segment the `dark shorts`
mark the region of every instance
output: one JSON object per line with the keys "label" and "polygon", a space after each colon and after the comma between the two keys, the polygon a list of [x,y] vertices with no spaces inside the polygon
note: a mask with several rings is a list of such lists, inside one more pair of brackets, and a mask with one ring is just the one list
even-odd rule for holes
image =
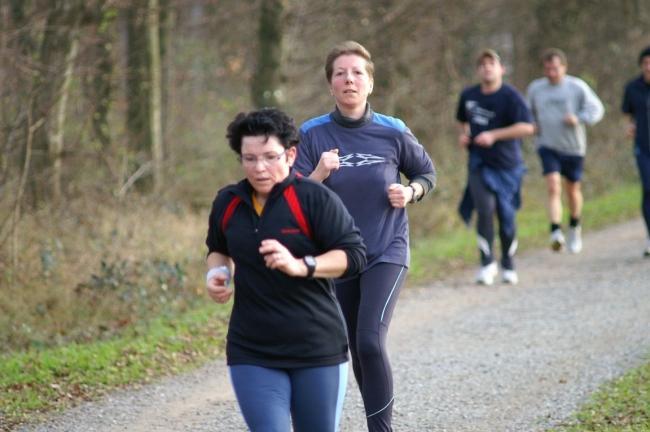
{"label": "dark shorts", "polygon": [[583,171],[584,156],[566,155],[551,149],[544,147],[539,147],[538,152],[541,159],[544,175],[556,172],[560,173],[564,177],[571,182],[577,182],[581,180]]}

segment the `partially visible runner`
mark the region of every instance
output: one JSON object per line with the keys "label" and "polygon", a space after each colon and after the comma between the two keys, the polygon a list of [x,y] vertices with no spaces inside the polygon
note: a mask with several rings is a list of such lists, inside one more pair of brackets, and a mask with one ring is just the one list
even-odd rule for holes
{"label": "partially visible runner", "polygon": [[556,48],[549,48],[542,53],[543,70],[545,77],[537,79],[530,83],[527,90],[527,97],[536,127],[536,143],[546,181],[548,196],[547,206],[550,223],[550,238],[552,250],[561,251],[565,244],[565,237],[561,226],[562,212],[562,197],[561,176],[565,181],[565,187],[567,194],[570,220],[566,243],[569,252],[578,253],[582,250],[581,227],[581,219],[583,204],[583,196],[581,190],[583,167],[587,146],[585,125],[593,125],[602,119],[604,112],[603,104],[593,90],[581,79],[567,74],[567,59],[564,52]]}
{"label": "partially visible runner", "polygon": [[516,226],[516,212],[520,206],[520,190],[523,177],[526,171],[521,152],[521,138],[533,134],[534,130],[530,113],[523,98],[515,88],[503,82],[505,69],[497,52],[491,49],[485,49],[477,56],[477,73],[481,83],[464,89],[460,96],[456,116],[459,123],[459,147],[468,150],[468,184],[459,208],[460,213],[466,223],[470,223],[472,213],[476,209],[478,216],[477,221],[478,243],[481,266],[475,279],[479,284],[492,285],[498,273],[498,268],[493,252],[494,232],[493,220],[495,212],[498,217],[501,254],[502,279],[504,283],[517,284],[519,279],[514,264],[514,255],[517,249]]}
{"label": "partially visible runner", "polygon": [[[363,398],[369,431],[392,431],[393,379],[386,347],[386,338],[393,311],[409,265],[409,234],[406,205],[420,201],[435,185],[435,172],[433,164],[426,151],[401,120],[374,112],[366,100],[372,91],[374,67],[369,52],[361,45],[351,40],[338,45],[328,54],[325,66],[326,77],[336,105],[334,111],[305,122],[301,128],[301,143],[296,164],[297,170],[323,183],[339,195],[359,226],[367,248],[368,265],[360,275],[336,280],[337,295],[347,322],[354,373]],[[400,172],[410,181],[407,186],[402,185]]]}
{"label": "partially visible runner", "polygon": [[648,237],[643,256],[650,257],[650,45],[639,54],[638,63],[641,69],[641,75],[626,84],[622,106],[622,111],[629,116],[630,122],[628,132],[629,136],[634,138],[634,151],[642,185],[642,213],[645,221]]}
{"label": "partially visible runner", "polygon": [[289,432],[293,430],[303,432],[333,432],[337,430],[347,383],[348,344],[344,320],[335,296],[332,278],[356,275],[366,265],[365,250],[358,228],[338,197],[319,183],[299,176],[291,168],[296,156],[298,133],[292,119],[279,110],[270,108],[238,115],[228,127],[229,145],[240,159],[246,179],[220,190],[212,206],[206,243],[208,247],[206,285],[210,298],[219,303],[227,302],[233,291],[229,284],[234,265],[234,302],[228,330],[226,353],[231,379],[241,411],[251,431]]}

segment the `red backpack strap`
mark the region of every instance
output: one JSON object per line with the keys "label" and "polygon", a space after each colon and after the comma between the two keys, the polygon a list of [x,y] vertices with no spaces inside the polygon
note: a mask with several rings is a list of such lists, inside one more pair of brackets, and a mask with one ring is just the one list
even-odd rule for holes
{"label": "red backpack strap", "polygon": [[300,229],[308,238],[312,239],[312,234],[299,201],[295,190],[294,185],[290,185],[284,190],[283,194],[289,206],[290,210],[295,218],[298,224]]}
{"label": "red backpack strap", "polygon": [[234,213],[234,212],[241,201],[241,197],[235,195],[229,203],[225,211],[223,218],[221,222],[221,229],[224,233],[228,222]]}

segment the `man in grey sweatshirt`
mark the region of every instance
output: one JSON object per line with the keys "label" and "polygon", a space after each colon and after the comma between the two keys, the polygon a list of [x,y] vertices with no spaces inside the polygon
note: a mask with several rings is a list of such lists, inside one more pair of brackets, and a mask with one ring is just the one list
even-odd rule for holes
{"label": "man in grey sweatshirt", "polygon": [[565,238],[561,228],[562,208],[561,177],[565,180],[570,218],[568,235],[566,240],[567,248],[572,254],[582,251],[581,229],[580,220],[582,211],[583,199],[581,188],[583,165],[587,147],[585,125],[592,125],[601,120],[604,114],[603,104],[593,90],[581,79],[567,74],[567,61],[565,53],[555,48],[549,48],[542,55],[542,63],[545,77],[537,79],[530,83],[527,90],[527,100],[534,118],[536,129],[536,143],[547,185],[548,195],[547,207],[549,212],[552,250],[561,251],[565,244]]}

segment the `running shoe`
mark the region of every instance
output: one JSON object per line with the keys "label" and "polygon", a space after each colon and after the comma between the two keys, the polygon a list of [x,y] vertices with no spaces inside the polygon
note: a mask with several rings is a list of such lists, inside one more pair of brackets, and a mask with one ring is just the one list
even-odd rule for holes
{"label": "running shoe", "polygon": [[557,252],[561,251],[564,246],[565,242],[565,239],[561,229],[555,229],[551,234],[550,238],[551,248],[552,250]]}
{"label": "running shoe", "polygon": [[582,251],[582,247],[581,230],[581,226],[578,226],[569,228],[568,235],[567,244],[567,248],[570,253],[576,254]]}
{"label": "running shoe", "polygon": [[494,279],[498,273],[498,267],[496,261],[489,264],[480,268],[476,278],[476,283],[484,285],[491,285],[494,283]]}
{"label": "running shoe", "polygon": [[502,275],[502,279],[503,283],[508,284],[516,285],[519,281],[518,275],[516,271],[512,270],[504,269]]}

